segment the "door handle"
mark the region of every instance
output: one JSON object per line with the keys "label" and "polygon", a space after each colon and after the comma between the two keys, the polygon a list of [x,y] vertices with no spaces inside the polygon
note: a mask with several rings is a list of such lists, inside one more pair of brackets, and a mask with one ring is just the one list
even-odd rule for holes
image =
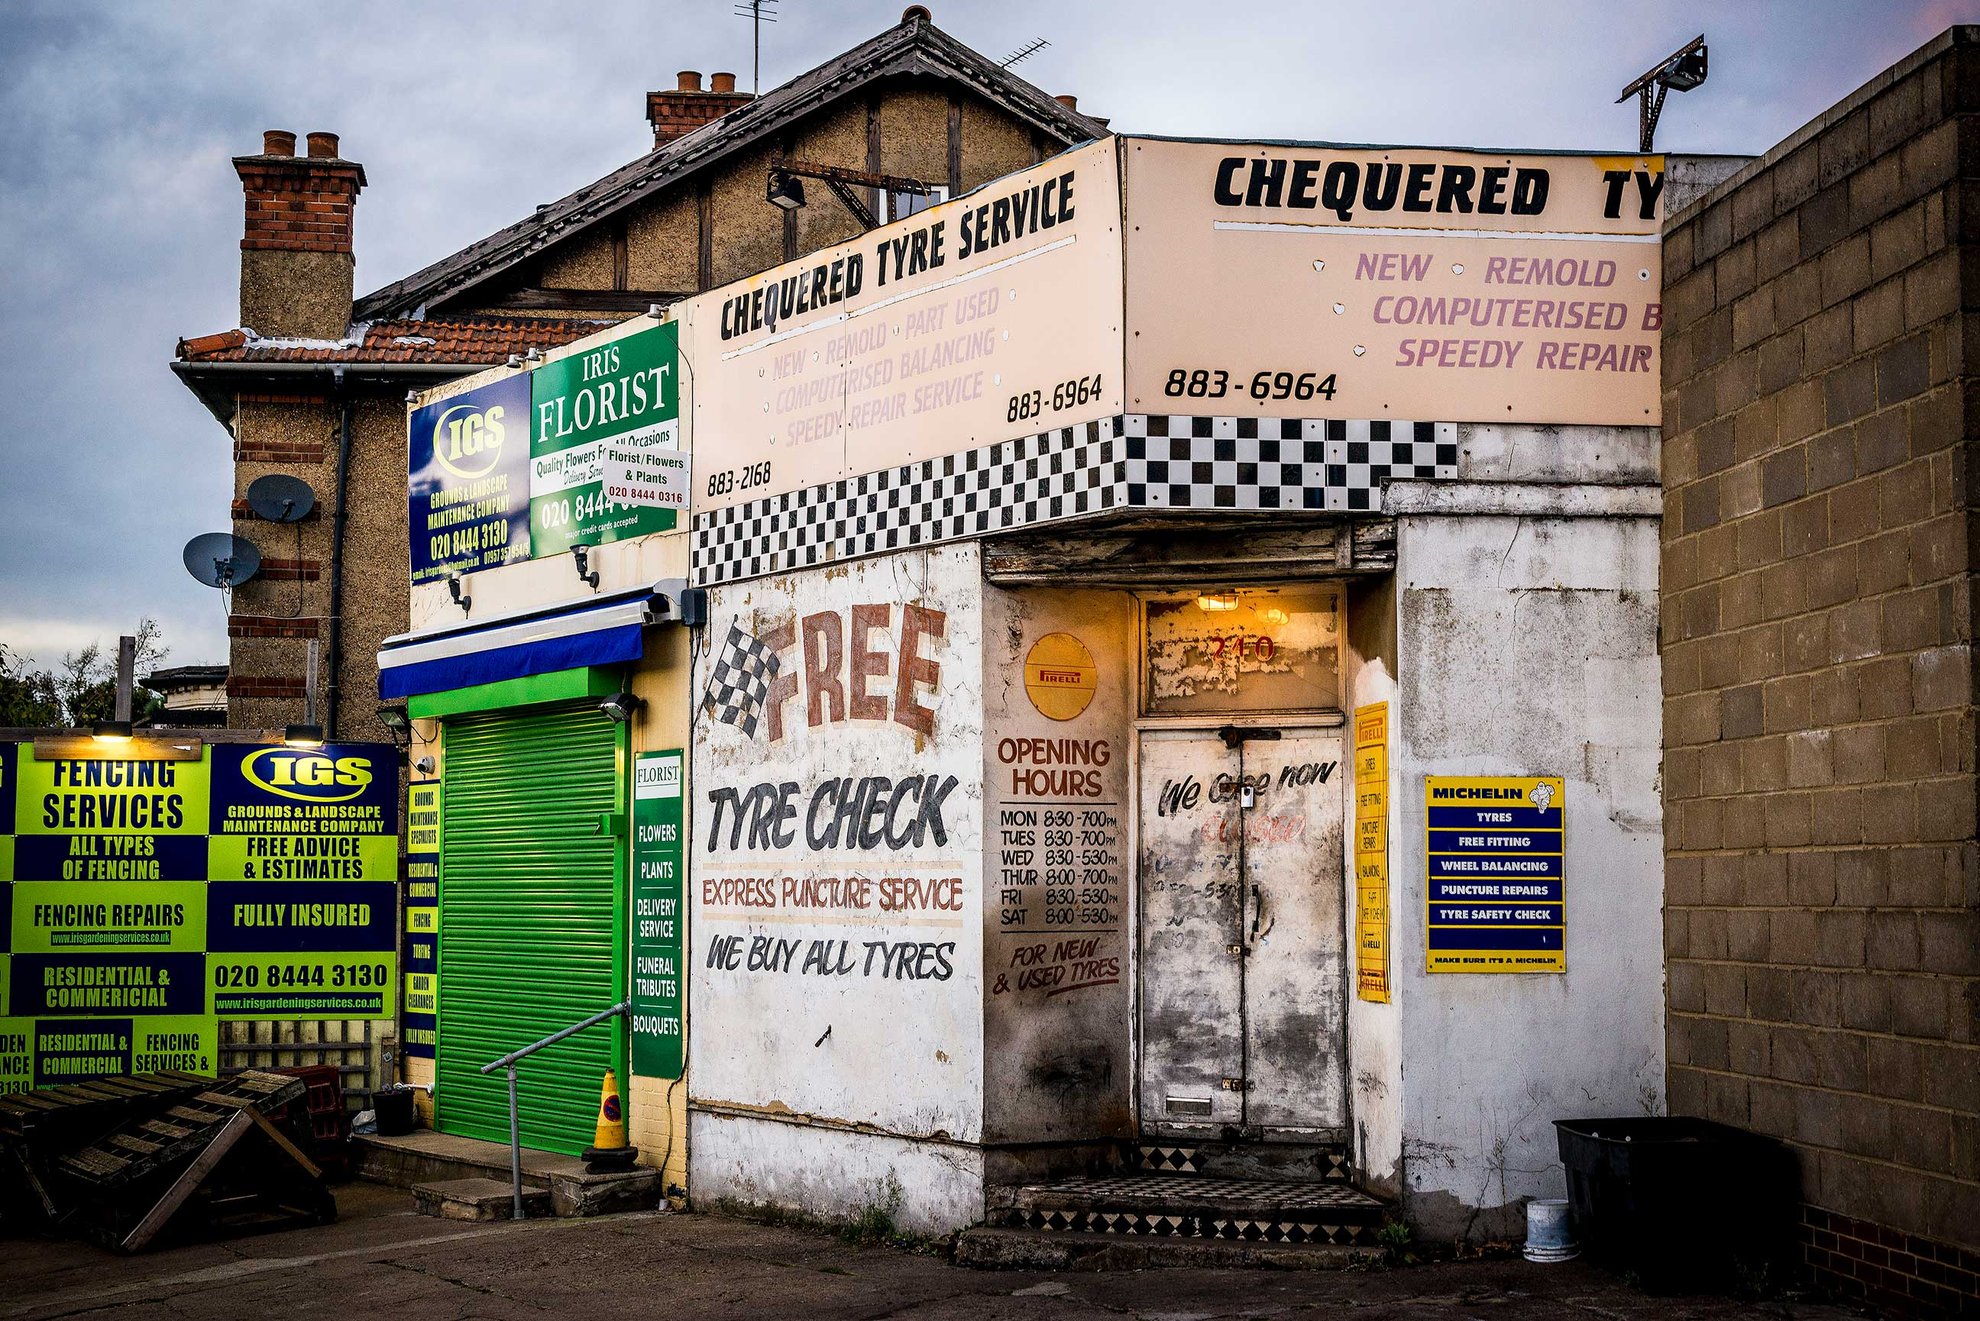
{"label": "door handle", "polygon": [[1263,910],[1262,893],[1260,887],[1254,883],[1250,888],[1252,903],[1252,918],[1250,930],[1247,939],[1247,950],[1254,948],[1262,933]]}

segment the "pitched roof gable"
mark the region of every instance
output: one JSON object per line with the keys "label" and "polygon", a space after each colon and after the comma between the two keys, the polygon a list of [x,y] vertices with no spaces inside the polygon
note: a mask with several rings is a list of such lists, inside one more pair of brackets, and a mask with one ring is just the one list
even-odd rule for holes
{"label": "pitched roof gable", "polygon": [[1105,135],[1104,124],[1077,112],[915,15],[898,25],[706,125],[660,147],[590,185],[416,273],[356,300],[353,320],[416,315],[428,304],[455,296],[502,273],[580,231],[729,156],[770,138],[794,121],[883,77],[914,73],[963,84],[1047,136],[1069,145]]}

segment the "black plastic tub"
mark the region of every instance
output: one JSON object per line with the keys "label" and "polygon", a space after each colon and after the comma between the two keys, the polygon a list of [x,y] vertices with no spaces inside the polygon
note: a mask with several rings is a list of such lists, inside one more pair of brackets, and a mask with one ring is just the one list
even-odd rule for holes
{"label": "black plastic tub", "polygon": [[382,1088],[375,1092],[373,1098],[378,1134],[382,1136],[402,1136],[413,1132],[415,1112],[413,1087],[399,1085]]}
{"label": "black plastic tub", "polygon": [[1775,1141],[1729,1126],[1686,1116],[1555,1120],[1560,1157],[1566,1169],[1571,1215],[1584,1254],[1601,1265],[1634,1275],[1644,1287],[1659,1292],[1704,1291],[1779,1280],[1788,1266],[1799,1175],[1793,1155]]}

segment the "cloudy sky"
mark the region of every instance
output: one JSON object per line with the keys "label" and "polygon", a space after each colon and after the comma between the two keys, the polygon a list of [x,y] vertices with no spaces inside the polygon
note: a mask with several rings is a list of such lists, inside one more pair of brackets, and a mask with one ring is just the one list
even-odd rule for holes
{"label": "cloudy sky", "polygon": [[[175,664],[224,659],[225,630],[219,595],[191,582],[179,560],[191,534],[228,527],[229,449],[224,431],[167,370],[177,338],[235,326],[242,197],[228,157],[257,150],[263,128],[335,131],[371,181],[356,213],[359,292],[394,280],[634,158],[650,143],[642,96],[683,68],[749,70],[749,29],[725,0],[350,0],[0,1],[0,521],[0,641],[42,663],[157,616]],[[1658,137],[1665,151],[1759,153],[1951,23],[1980,21],[1980,0],[1367,0],[1264,0],[1205,6],[1198,0],[936,0],[937,25],[996,58],[1037,36],[1053,43],[1019,70],[1124,130],[1211,136],[1634,150],[1636,107],[1610,104],[1622,84],[1703,29],[1711,42],[1710,82],[1669,102]],[[763,82],[772,86],[898,21],[899,0],[783,0],[781,21],[765,30]]]}

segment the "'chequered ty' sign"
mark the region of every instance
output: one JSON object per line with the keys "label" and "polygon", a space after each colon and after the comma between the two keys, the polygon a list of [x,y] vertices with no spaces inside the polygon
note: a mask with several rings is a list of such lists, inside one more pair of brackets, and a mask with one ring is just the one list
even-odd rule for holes
{"label": "'chequered ty' sign", "polygon": [[780,670],[780,662],[775,653],[754,636],[742,630],[739,624],[732,623],[713,671],[704,697],[703,708],[721,722],[736,726],[748,737],[753,738],[766,703],[770,684]]}

